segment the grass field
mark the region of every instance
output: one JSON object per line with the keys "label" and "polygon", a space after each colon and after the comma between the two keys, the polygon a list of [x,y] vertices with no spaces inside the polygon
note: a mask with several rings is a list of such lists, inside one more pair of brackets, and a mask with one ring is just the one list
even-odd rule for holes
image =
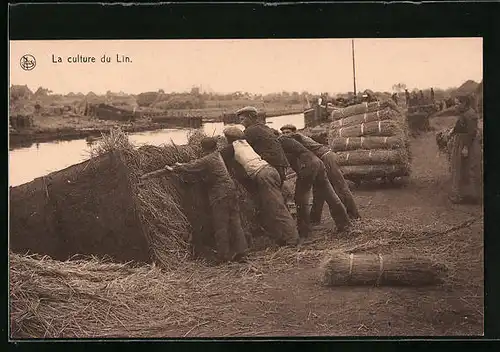
{"label": "grass field", "polygon": [[[410,182],[399,187],[373,188],[366,187],[353,190],[363,219],[355,226],[356,231],[348,237],[331,232],[333,225],[325,206],[322,225],[317,226],[312,237],[300,248],[269,248],[251,254],[248,263],[210,266],[197,262],[182,265],[174,272],[164,273],[152,266],[126,270],[117,268],[115,276],[62,275],[56,268],[66,266],[69,272],[76,269],[69,264],[55,263],[53,271],[47,264],[46,284],[57,282],[69,292],[66,300],[48,299],[39,302],[38,311],[66,312],[65,320],[50,322],[47,337],[197,337],[330,336],[428,336],[483,335],[483,211],[481,206],[451,205],[447,199],[450,178],[446,157],[438,153],[432,131],[411,140],[413,160]],[[429,256],[446,264],[450,270],[443,284],[426,288],[356,287],[327,288],[320,285],[318,266],[329,250],[364,251],[387,254],[397,251],[409,251],[417,255]],[[437,129],[450,126],[454,117],[431,119],[431,124]],[[102,318],[90,318],[94,308],[98,315]],[[89,263],[84,269],[93,272]],[[80,302],[81,308],[73,309]]]}

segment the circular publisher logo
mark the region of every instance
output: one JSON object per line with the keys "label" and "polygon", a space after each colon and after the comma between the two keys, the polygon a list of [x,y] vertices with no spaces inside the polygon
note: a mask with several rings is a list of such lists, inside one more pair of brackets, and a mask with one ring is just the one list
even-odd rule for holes
{"label": "circular publisher logo", "polygon": [[36,60],[34,56],[30,54],[26,54],[22,56],[20,60],[20,65],[23,70],[28,71],[32,70],[35,68],[36,64]]}

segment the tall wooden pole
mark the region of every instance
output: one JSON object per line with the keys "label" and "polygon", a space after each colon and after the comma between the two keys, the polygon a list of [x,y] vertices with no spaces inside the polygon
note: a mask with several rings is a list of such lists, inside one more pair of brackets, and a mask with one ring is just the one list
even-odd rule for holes
{"label": "tall wooden pole", "polygon": [[355,62],[354,45],[354,41],[353,38],[351,42],[352,44],[352,53],[353,67],[353,71],[354,89],[354,93],[355,97],[357,95],[356,84],[356,79]]}

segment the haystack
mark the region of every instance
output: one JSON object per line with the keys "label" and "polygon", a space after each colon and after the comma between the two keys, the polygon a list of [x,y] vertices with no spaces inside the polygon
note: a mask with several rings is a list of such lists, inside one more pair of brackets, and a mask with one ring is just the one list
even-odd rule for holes
{"label": "haystack", "polygon": [[[64,260],[75,254],[109,256],[118,261],[154,261],[169,269],[188,257],[192,249],[198,254],[205,254],[204,249],[211,245],[212,231],[210,212],[205,190],[200,183],[186,183],[174,174],[140,183],[138,178],[143,174],[177,162],[187,162],[199,156],[200,148],[198,144],[201,133],[191,136],[189,144],[184,146],[169,145],[161,147],[146,146],[136,149],[119,133],[112,133],[104,138],[95,151],[99,155],[85,162],[51,174],[21,186],[11,188],[10,236],[11,250],[20,253],[28,252],[49,255],[56,259]],[[253,221],[253,206],[246,201],[243,207],[249,216],[243,221],[248,227]],[[239,198],[247,199],[248,195],[244,194]],[[192,240],[193,248],[188,243]]]}
{"label": "haystack", "polygon": [[331,117],[331,121],[328,137],[328,142],[332,150],[337,153],[339,165],[346,179],[357,182],[364,181],[369,181],[379,178],[393,179],[399,177],[404,177],[410,175],[410,164],[411,158],[409,146],[409,130],[403,115],[396,104],[391,100],[359,104],[333,111]]}
{"label": "haystack", "polygon": [[427,258],[418,256],[396,253],[388,255],[374,254],[359,254],[336,252],[328,255],[321,265],[320,269],[322,274],[321,279],[323,285],[328,286],[366,285],[407,286],[421,286],[430,285],[442,282],[442,274],[446,271],[446,267]]}
{"label": "haystack", "polygon": [[23,185],[11,188],[10,197],[10,248],[17,253],[31,251],[48,255],[58,259],[66,259],[74,254],[84,254],[109,255],[119,260],[126,261],[130,260],[145,261],[149,260],[148,248],[141,223],[138,217],[136,202],[133,196],[130,171],[126,167],[120,152],[112,152],[50,174]]}

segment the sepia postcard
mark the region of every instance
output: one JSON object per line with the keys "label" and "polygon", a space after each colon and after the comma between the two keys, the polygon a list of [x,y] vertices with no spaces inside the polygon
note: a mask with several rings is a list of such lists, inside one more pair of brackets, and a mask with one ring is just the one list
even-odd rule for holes
{"label": "sepia postcard", "polygon": [[9,41],[9,339],[150,338],[220,338],[388,336],[482,336],[484,332],[483,203],[483,41],[482,37],[380,38],[261,39],[13,40]]}

